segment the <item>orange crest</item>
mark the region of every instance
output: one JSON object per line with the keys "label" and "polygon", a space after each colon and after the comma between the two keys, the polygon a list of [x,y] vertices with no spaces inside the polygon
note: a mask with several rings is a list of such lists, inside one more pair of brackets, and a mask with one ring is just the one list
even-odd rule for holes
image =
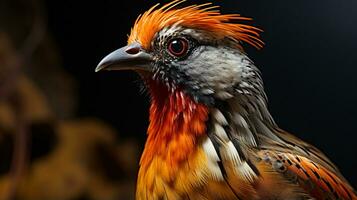
{"label": "orange crest", "polygon": [[237,41],[243,41],[257,48],[262,48],[263,44],[259,37],[259,33],[261,30],[255,27],[243,24],[235,23],[232,21],[243,20],[251,20],[251,18],[242,17],[238,14],[222,14],[216,9],[220,6],[213,6],[209,3],[198,5],[193,5],[181,8],[177,8],[178,5],[186,1],[187,0],[175,0],[165,5],[160,8],[156,9],[159,4],[157,4],[138,17],[132,30],[127,43],[131,43],[135,41],[140,43],[145,49],[150,49],[151,43],[156,34],[165,27],[168,27],[172,25],[180,25],[185,27],[203,30],[220,37],[228,37]]}

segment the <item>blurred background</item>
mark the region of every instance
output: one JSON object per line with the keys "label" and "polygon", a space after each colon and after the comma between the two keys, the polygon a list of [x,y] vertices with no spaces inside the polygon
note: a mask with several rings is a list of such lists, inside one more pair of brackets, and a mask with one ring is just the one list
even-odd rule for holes
{"label": "blurred background", "polygon": [[[97,63],[108,53],[126,44],[127,36],[137,16],[152,6],[157,1],[130,0],[130,3],[117,0],[85,1],[17,0],[0,0],[0,199],[92,200],[133,199],[138,162],[145,139],[146,128],[148,124],[148,97],[139,92],[139,77],[133,72],[109,72],[93,73]],[[280,126],[318,147],[332,159],[355,188],[357,184],[356,130],[357,120],[357,26],[356,0],[309,0],[291,1],[279,0],[271,1],[225,0],[216,2],[226,14],[236,12],[255,19],[254,24],[264,30],[262,37],[266,44],[265,48],[259,51],[247,46],[247,52],[262,71],[269,100],[271,112]],[[190,0],[187,4],[207,2]]]}

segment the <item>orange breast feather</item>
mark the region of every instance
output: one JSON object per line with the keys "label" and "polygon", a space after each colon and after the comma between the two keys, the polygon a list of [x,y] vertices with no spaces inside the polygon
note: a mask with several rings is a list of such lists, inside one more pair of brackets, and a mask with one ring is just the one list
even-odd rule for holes
{"label": "orange breast feather", "polygon": [[[150,111],[150,124],[148,130],[148,136],[144,151],[140,163],[140,168],[138,177],[137,192],[138,199],[154,199],[160,198],[152,195],[168,195],[174,198],[176,194],[198,180],[200,175],[195,169],[200,166],[204,166],[205,158],[199,149],[197,144],[205,137],[206,128],[205,123],[208,117],[208,107],[196,103],[189,98],[179,89],[173,92],[169,92],[165,86],[150,79],[148,82],[149,89],[152,96]],[[169,192],[175,188],[175,192]]]}

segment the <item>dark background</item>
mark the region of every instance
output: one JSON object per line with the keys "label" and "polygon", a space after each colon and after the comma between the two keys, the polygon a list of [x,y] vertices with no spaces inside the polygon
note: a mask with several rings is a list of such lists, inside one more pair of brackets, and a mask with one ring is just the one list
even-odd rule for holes
{"label": "dark background", "polygon": [[[357,167],[356,147],[357,101],[357,54],[357,1],[353,0],[310,0],[288,1],[284,0],[266,1],[238,0],[217,1],[224,13],[238,13],[255,19],[254,24],[265,31],[261,36],[267,45],[260,51],[247,47],[249,55],[261,69],[272,113],[280,127],[293,133],[323,150],[339,167],[348,180],[357,187],[357,175],[355,171]],[[148,123],[148,97],[139,93],[138,76],[133,72],[113,72],[93,73],[97,63],[109,52],[126,44],[127,36],[137,16],[155,4],[154,1],[133,0],[127,1],[112,0],[90,1],[55,1],[49,0],[45,2],[48,18],[48,27],[59,48],[66,70],[79,81],[79,100],[77,114],[81,116],[97,116],[115,126],[121,137],[138,138],[143,144]],[[198,2],[191,0],[187,4]]]}

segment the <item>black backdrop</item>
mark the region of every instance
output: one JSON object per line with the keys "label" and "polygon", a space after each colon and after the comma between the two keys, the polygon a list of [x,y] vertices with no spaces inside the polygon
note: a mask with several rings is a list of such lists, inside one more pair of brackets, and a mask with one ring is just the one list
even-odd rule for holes
{"label": "black backdrop", "polygon": [[[266,31],[261,35],[267,46],[262,50],[258,51],[248,47],[247,51],[262,71],[269,100],[271,112],[280,126],[322,149],[339,167],[348,180],[355,186],[357,185],[357,159],[356,155],[357,95],[357,54],[357,1],[353,0],[310,0],[288,1],[284,0],[266,1],[238,0],[217,1],[225,13],[236,12],[255,19],[254,24]],[[148,97],[139,93],[138,76],[132,72],[94,73],[94,69],[101,58],[111,51],[124,45],[132,25],[138,15],[153,5],[156,1],[133,0],[127,1],[112,0],[90,1],[48,1],[46,3],[49,21],[49,28],[59,46],[66,70],[75,76],[80,82],[79,95],[80,99],[78,112],[80,116],[97,116],[109,122],[118,129],[122,137],[135,137],[144,142],[148,115]],[[187,4],[199,1],[190,0]]]}

